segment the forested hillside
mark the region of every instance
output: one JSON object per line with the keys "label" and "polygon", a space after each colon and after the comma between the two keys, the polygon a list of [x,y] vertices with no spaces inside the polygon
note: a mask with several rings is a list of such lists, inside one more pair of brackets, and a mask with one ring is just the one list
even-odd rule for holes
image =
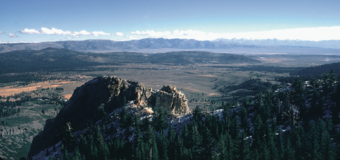
{"label": "forested hillside", "polygon": [[340,121],[339,117],[340,107],[340,86],[336,82],[335,73],[324,74],[324,80],[304,82],[298,77],[293,84],[276,91],[269,90],[256,94],[254,99],[246,101],[242,104],[236,105],[229,102],[223,103],[219,110],[204,111],[197,107],[193,110],[191,114],[173,119],[170,115],[157,106],[153,108],[154,112],[147,118],[140,117],[137,111],[128,107],[123,107],[108,114],[102,109],[102,119],[97,122],[89,122],[86,130],[73,133],[71,124],[66,125],[63,134],[63,141],[40,152],[35,158],[42,157],[69,159],[257,159],[261,160],[266,159],[331,159],[340,158],[340,132],[339,127]]}
{"label": "forested hillside", "polygon": [[300,70],[296,73],[297,75],[306,76],[321,76],[322,73],[327,73],[331,71],[332,70],[334,70],[335,73],[340,73],[340,62],[335,63],[325,64],[324,65],[308,67],[308,68]]}

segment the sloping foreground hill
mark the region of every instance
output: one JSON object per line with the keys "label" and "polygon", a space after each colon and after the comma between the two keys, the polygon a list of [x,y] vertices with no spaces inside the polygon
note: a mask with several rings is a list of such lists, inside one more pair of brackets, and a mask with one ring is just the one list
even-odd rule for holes
{"label": "sloping foreground hill", "polygon": [[131,101],[135,102],[135,104],[131,104],[132,107],[139,108],[142,112],[144,111],[149,114],[153,113],[152,109],[145,106],[152,107],[157,106],[162,108],[169,113],[173,115],[184,115],[189,113],[190,111],[187,104],[187,100],[184,94],[176,90],[176,87],[165,86],[159,91],[154,91],[151,89],[146,88],[140,83],[126,80],[115,77],[100,77],[92,80],[77,88],[69,101],[58,114],[55,118],[47,120],[43,130],[34,138],[29,153],[29,157],[32,157],[44,149],[52,146],[61,141],[64,135],[64,131],[66,124],[71,124],[74,132],[86,129],[89,123],[95,123],[104,117],[107,118],[106,113],[110,113],[116,109]]}
{"label": "sloping foreground hill", "polygon": [[261,63],[260,61],[241,55],[204,52],[199,51],[177,52],[173,52],[154,54],[146,54],[130,52],[116,52],[104,54],[91,53],[87,53],[63,49],[51,48],[47,48],[42,50],[25,50],[9,52],[0,54],[0,73],[27,72],[43,70],[67,70],[79,67],[107,64],[141,63],[171,64],[183,64],[181,65],[200,63],[217,63],[221,64],[242,63],[250,63],[252,64]]}
{"label": "sloping foreground hill", "polygon": [[[107,85],[107,82],[112,82],[120,79],[113,77],[108,78],[98,78],[93,80],[76,90],[70,102],[56,118],[47,122],[44,131],[34,138],[29,157],[33,159],[70,159],[70,155],[74,159],[196,159],[206,160],[215,159],[277,159],[281,160],[292,159],[335,159],[340,158],[340,133],[339,126],[340,120],[339,115],[340,109],[340,87],[332,78],[318,83],[315,87],[305,83],[300,79],[296,79],[293,85],[284,87],[274,92],[268,90],[263,94],[257,94],[254,99],[241,104],[233,103],[222,104],[221,109],[210,112],[203,112],[198,107],[190,113],[180,109],[181,113],[176,116],[169,117],[157,105],[153,106],[152,110],[138,105],[144,102],[153,95],[151,90],[145,89],[136,83],[130,83],[125,88],[126,82],[122,81],[121,85]],[[156,102],[166,102],[161,104],[185,104],[185,98],[178,98],[182,94],[172,87],[163,87],[160,91],[156,91]],[[134,102],[124,106],[120,103],[121,107],[113,107],[116,103],[106,103],[107,96],[101,92],[105,90],[105,86],[117,96],[112,96],[108,101],[120,102],[116,100],[124,95]],[[57,121],[65,123],[62,132],[54,130],[53,123],[57,123]],[[86,127],[83,118],[96,117],[93,124],[89,123]],[[141,94],[132,94],[132,99],[124,93],[131,93],[128,91],[142,91]],[[122,86],[121,90],[127,88],[120,96],[117,92],[116,86]],[[105,105],[99,105],[103,99]],[[83,129],[79,128],[79,124],[83,124]],[[56,135],[61,137],[56,141]],[[88,114],[83,117],[82,113]],[[145,109],[146,113],[140,111]]]}

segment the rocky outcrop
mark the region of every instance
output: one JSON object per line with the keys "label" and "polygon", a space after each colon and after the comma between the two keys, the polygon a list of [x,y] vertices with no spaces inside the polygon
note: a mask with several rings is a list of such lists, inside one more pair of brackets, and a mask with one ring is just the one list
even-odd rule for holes
{"label": "rocky outcrop", "polygon": [[170,113],[177,115],[183,115],[189,113],[190,110],[189,109],[187,104],[187,100],[185,96],[182,92],[177,91],[176,87],[167,86],[163,86],[159,93],[158,91],[155,96],[156,98],[156,103],[155,105],[163,108],[169,112]]}
{"label": "rocky outcrop", "polygon": [[94,122],[102,118],[102,114],[98,107],[104,104],[104,108],[107,113],[109,113],[114,109],[123,106],[125,102],[132,101],[137,102],[137,105],[154,107],[156,105],[162,107],[170,113],[181,115],[188,113],[189,109],[187,105],[187,101],[183,93],[177,91],[175,87],[165,86],[159,91],[153,91],[152,89],[146,88],[140,83],[126,80],[115,77],[98,77],[86,83],[80,87],[76,88],[72,96],[69,101],[58,114],[55,118],[47,120],[43,130],[36,136],[34,138],[30,148],[29,157],[33,156],[42,150],[60,141],[62,137],[63,129],[67,122],[71,122],[74,131],[80,130],[86,128],[88,121],[90,120]]}

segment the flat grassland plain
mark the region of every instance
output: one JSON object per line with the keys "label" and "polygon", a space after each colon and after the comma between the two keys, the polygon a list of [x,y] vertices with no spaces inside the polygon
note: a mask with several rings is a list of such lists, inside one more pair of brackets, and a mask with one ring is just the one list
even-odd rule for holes
{"label": "flat grassland plain", "polygon": [[[0,157],[4,157],[8,159],[18,159],[23,156],[26,157],[31,143],[34,136],[42,130],[46,120],[55,117],[63,105],[71,96],[75,88],[98,76],[116,76],[128,80],[140,82],[149,88],[160,89],[165,85],[176,86],[178,90],[183,92],[188,100],[188,104],[191,109],[199,105],[203,110],[208,110],[219,107],[223,101],[227,101],[233,99],[232,93],[242,90],[246,92],[246,89],[241,89],[235,90],[222,94],[219,89],[223,87],[234,86],[238,85],[249,79],[256,78],[263,82],[269,82],[273,84],[281,84],[277,81],[275,81],[275,77],[285,77],[289,76],[289,71],[285,72],[258,71],[250,70],[249,64],[210,64],[180,65],[144,64],[138,64],[129,63],[121,65],[111,65],[93,66],[91,70],[82,71],[54,72],[51,76],[60,80],[51,80],[23,85],[19,85],[14,82],[0,84],[0,89],[1,103],[12,102],[24,99],[28,95],[36,99],[28,100],[16,106],[21,111],[12,115],[0,117],[0,153]],[[304,57],[293,57],[269,55],[251,55],[249,56],[260,61],[263,63],[257,65],[268,66],[297,67],[305,67],[333,62],[337,60],[325,60],[313,57],[308,58]],[[242,69],[242,67],[248,67],[248,69]]]}

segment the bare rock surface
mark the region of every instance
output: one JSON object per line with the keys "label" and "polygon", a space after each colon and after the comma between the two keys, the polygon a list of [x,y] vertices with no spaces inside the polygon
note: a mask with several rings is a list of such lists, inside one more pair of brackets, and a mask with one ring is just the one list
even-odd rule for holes
{"label": "bare rock surface", "polygon": [[38,135],[34,137],[28,156],[31,157],[44,149],[49,147],[54,144],[58,143],[62,138],[63,129],[67,122],[71,122],[74,132],[85,129],[89,120],[95,122],[101,119],[102,117],[99,106],[104,103],[104,108],[107,113],[111,112],[115,109],[124,105],[126,102],[133,101],[137,102],[137,105],[144,106],[148,106],[152,107],[156,105],[162,107],[170,113],[177,115],[183,115],[189,113],[189,110],[185,96],[183,93],[177,91],[175,87],[165,86],[159,91],[154,91],[137,82],[122,79],[114,76],[115,77],[99,77],[94,79],[75,89],[74,93],[68,102],[55,118],[47,120],[43,130]]}
{"label": "bare rock surface", "polygon": [[177,91],[176,87],[168,86],[163,86],[163,88],[159,91],[161,92],[156,93],[156,105],[161,107],[168,111],[170,113],[177,115],[183,115],[189,113],[190,110],[189,109],[187,104],[187,100],[185,96],[182,92]]}

